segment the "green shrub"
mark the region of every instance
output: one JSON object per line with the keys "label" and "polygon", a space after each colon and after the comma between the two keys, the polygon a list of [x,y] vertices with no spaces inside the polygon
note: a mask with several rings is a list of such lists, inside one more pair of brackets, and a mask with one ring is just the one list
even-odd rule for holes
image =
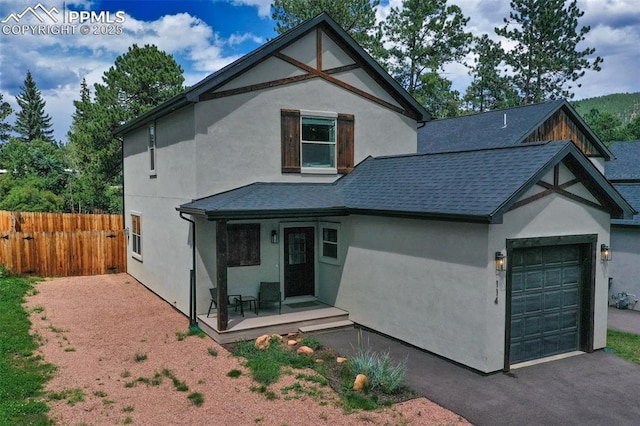
{"label": "green shrub", "polygon": [[196,392],[194,392],[190,394],[186,397],[191,401],[191,403],[197,406],[201,406],[204,402],[204,397],[202,393]]}
{"label": "green shrub", "polygon": [[404,363],[392,364],[391,358],[388,352],[381,354],[374,352],[369,348],[366,350],[359,349],[351,361],[353,373],[366,375],[369,380],[369,386],[373,389],[379,388],[383,392],[388,394],[393,393],[399,389],[406,374],[406,367]]}

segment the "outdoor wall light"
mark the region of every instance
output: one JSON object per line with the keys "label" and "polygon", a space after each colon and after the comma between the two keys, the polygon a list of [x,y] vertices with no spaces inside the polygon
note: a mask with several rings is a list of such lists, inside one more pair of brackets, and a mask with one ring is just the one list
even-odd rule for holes
{"label": "outdoor wall light", "polygon": [[272,230],[271,233],[271,243],[276,244],[278,243],[278,234],[276,230]]}
{"label": "outdoor wall light", "polygon": [[496,272],[505,271],[506,269],[506,258],[505,256],[502,252],[498,251],[495,254]]}
{"label": "outdoor wall light", "polygon": [[602,262],[606,262],[611,261],[612,257],[611,251],[608,245],[602,243],[601,248],[601,258]]}

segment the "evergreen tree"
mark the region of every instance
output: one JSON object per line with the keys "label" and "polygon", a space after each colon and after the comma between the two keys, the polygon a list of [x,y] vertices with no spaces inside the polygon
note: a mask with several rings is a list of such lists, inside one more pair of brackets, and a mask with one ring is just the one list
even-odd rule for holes
{"label": "evergreen tree", "polygon": [[12,114],[13,110],[8,102],[3,101],[3,95],[4,94],[0,93],[0,145],[8,141],[12,127],[9,123],[6,122],[7,117]]}
{"label": "evergreen tree", "polygon": [[519,101],[517,92],[511,85],[510,80],[507,76],[501,75],[500,71],[504,68],[504,54],[500,44],[492,40],[485,34],[475,40],[473,51],[475,53],[474,64],[468,67],[472,70],[468,73],[473,77],[473,81],[467,89],[464,99],[469,111],[480,112],[511,107],[517,105]]}
{"label": "evergreen tree", "polygon": [[90,91],[85,82],[81,85],[80,100],[73,102],[76,108],[73,118],[71,129],[68,135],[73,162],[78,173],[74,194],[75,201],[81,204],[83,210],[100,210],[117,212],[121,205],[121,190],[122,186],[121,169],[121,141],[113,136],[113,131],[123,123],[136,117],[182,91],[184,79],[182,68],[177,64],[172,56],[158,50],[155,46],[147,45],[141,48],[133,44],[127,52],[116,59],[114,66],[104,73],[101,83],[95,83],[95,98],[92,103]]}
{"label": "evergreen tree", "polygon": [[508,18],[504,19],[504,27],[495,29],[496,33],[515,43],[515,47],[506,54],[506,62],[511,68],[514,86],[518,89],[522,104],[537,103],[552,99],[573,97],[574,83],[583,76],[586,70],[591,69],[600,71],[601,57],[590,58],[596,50],[592,48],[577,50],[578,44],[583,41],[590,30],[590,26],[584,26],[578,29],[578,20],[584,14],[576,5],[577,1],[557,0],[513,0],[509,3],[512,9]]}
{"label": "evergreen tree", "polygon": [[275,31],[280,34],[325,11],[364,48],[373,56],[377,57],[380,53],[382,48],[379,35],[376,31],[376,9],[381,0],[343,0],[339,1],[331,0],[275,0],[271,6],[272,18],[276,23]]}
{"label": "evergreen tree", "polygon": [[34,140],[39,139],[53,143],[53,133],[50,116],[44,112],[45,102],[42,97],[41,93],[32,77],[32,74],[28,71],[23,86],[21,86],[21,92],[16,98],[18,104],[21,109],[17,114],[14,129],[18,134],[20,139],[28,143]]}
{"label": "evergreen tree", "polygon": [[384,63],[392,76],[436,117],[450,116],[457,114],[458,94],[450,91],[451,82],[440,75],[445,64],[462,59],[468,51],[472,36],[464,30],[468,20],[457,5],[447,5],[447,0],[404,0],[401,8],[392,7],[388,17],[380,26],[385,40],[390,46],[383,58]]}

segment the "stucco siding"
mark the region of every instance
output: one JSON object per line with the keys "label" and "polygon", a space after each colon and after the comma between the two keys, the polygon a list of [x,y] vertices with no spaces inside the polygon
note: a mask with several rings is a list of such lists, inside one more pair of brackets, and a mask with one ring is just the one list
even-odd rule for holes
{"label": "stucco siding", "polygon": [[353,321],[485,372],[484,341],[486,337],[486,302],[487,240],[487,225],[357,216],[350,216],[348,231],[349,246],[345,258],[342,278],[336,300],[336,306],[348,310]]}
{"label": "stucco siding", "polygon": [[[611,242],[612,258],[609,268],[609,275],[612,279],[610,294],[615,294],[621,292],[625,292],[640,297],[640,228],[636,227],[620,226],[612,226],[611,231]],[[636,304],[635,309],[640,311],[640,304]]]}
{"label": "stucco siding", "polygon": [[[597,235],[597,247],[602,243],[609,244],[609,214],[597,209],[577,202],[553,193],[537,201],[508,212],[504,215],[503,224],[490,225],[488,256],[490,261],[496,251],[506,252],[506,239],[512,239],[563,236],[574,235]],[[486,283],[487,294],[495,294],[496,280],[498,280],[499,290],[498,305],[489,310],[489,315],[486,322],[488,339],[486,341],[487,348],[496,348],[487,366],[492,370],[497,370],[503,367],[504,357],[506,286],[504,273],[498,276],[494,275]],[[608,265],[602,264],[598,251],[595,264],[594,349],[603,348],[606,344],[606,336]]]}
{"label": "stucco siding", "polygon": [[156,173],[151,176],[148,146],[148,124],[125,136],[124,151],[124,199],[125,226],[131,231],[131,212],[138,212],[141,217],[142,261],[133,258],[131,252],[131,234],[127,245],[127,263],[128,273],[151,289],[172,305],[184,312],[189,311],[189,271],[191,267],[191,237],[188,223],[180,218],[174,208],[193,199],[195,186],[194,181],[195,174],[193,169],[195,154],[193,142],[194,133],[193,107],[187,107],[155,122],[156,146]]}
{"label": "stucco siding", "polygon": [[416,152],[417,138],[415,121],[325,81],[317,79],[309,81],[197,103],[195,108],[197,157],[196,162],[197,198],[207,196],[258,181],[273,182],[281,181],[298,182],[303,181],[330,182],[336,179],[338,175],[281,174],[281,134],[280,109],[293,109],[355,114],[355,164],[370,155],[376,156]]}

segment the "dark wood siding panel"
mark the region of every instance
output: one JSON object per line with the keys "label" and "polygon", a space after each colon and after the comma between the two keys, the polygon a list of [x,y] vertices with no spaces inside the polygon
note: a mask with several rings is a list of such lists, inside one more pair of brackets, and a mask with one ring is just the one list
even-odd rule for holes
{"label": "dark wood siding panel", "polygon": [[260,265],[260,224],[236,224],[227,226],[228,241],[227,252],[227,261],[229,267]]}
{"label": "dark wood siding panel", "polygon": [[583,152],[587,155],[598,155],[598,152],[593,144],[589,140],[587,136],[581,131],[573,120],[572,121],[563,110],[558,110],[545,122],[530,134],[524,142],[533,142],[553,140],[572,140],[577,146]]}
{"label": "dark wood siding panel", "polygon": [[281,112],[281,149],[282,173],[300,173],[300,111],[296,110],[289,110],[283,109]]}
{"label": "dark wood siding panel", "polygon": [[353,170],[354,166],[354,116],[349,114],[339,114],[337,122],[338,131],[337,146],[337,167],[338,173],[348,173]]}

